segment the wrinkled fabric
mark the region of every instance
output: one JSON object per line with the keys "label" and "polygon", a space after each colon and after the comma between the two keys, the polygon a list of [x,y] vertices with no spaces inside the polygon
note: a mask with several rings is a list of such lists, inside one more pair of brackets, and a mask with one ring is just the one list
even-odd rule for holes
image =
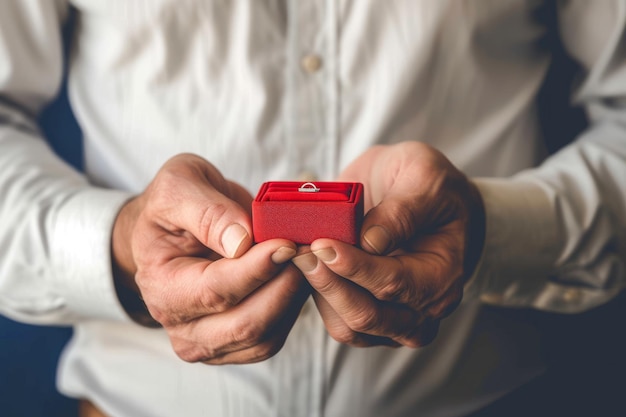
{"label": "wrinkled fabric", "polygon": [[[626,4],[621,1],[572,1],[559,3],[557,28],[539,17],[552,2],[463,0],[315,1],[75,0],[78,16],[69,71],[69,95],[84,136],[84,174],[76,173],[54,155],[37,130],[35,115],[58,91],[62,70],[60,27],[69,7],[65,1],[6,0],[0,6],[0,312],[23,322],[75,325],[75,334],[61,362],[59,384],[65,394],[89,398],[108,414],[118,416],[459,416],[481,407],[542,372],[539,335],[530,324],[506,319],[483,303],[575,313],[606,302],[623,288],[626,232],[626,76],[623,39]],[[443,322],[437,341],[424,349],[350,348],[330,340],[312,303],[306,305],[281,352],[269,360],[255,365],[209,367],[184,363],[174,355],[164,332],[134,325],[119,305],[111,279],[110,234],[117,211],[128,198],[142,191],[166,159],[180,152],[198,153],[254,194],[261,182],[272,180],[332,180],[348,163],[374,144],[388,144],[417,139],[437,147],[478,184],[487,208],[487,234],[484,254],[459,309]],[[582,67],[572,100],[587,108],[591,125],[576,141],[548,158],[538,121],[536,97],[552,58],[545,36],[557,30],[568,52]]]}

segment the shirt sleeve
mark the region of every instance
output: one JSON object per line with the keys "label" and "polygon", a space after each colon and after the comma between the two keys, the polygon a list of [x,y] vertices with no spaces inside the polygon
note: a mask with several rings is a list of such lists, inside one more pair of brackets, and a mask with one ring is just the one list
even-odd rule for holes
{"label": "shirt sleeve", "polygon": [[561,2],[558,10],[561,37],[568,53],[580,64],[585,72],[573,99],[586,107],[590,122],[589,128],[573,142],[549,158],[538,167],[523,171],[511,178],[503,179],[475,178],[483,197],[487,216],[487,235],[482,260],[467,290],[481,296],[484,302],[505,306],[532,307],[555,312],[574,313],[592,308],[609,300],[620,292],[625,285],[626,235],[626,48],[624,32],[626,27],[626,3],[619,1],[576,1]]}
{"label": "shirt sleeve", "polygon": [[36,118],[43,105],[55,96],[62,77],[62,50],[61,27],[69,6],[63,1],[39,0],[7,0],[0,3],[0,313],[20,321],[42,324],[69,324],[85,319],[129,320],[117,298],[112,280],[110,246],[111,229],[119,208],[130,197],[124,192],[97,188],[56,156],[41,135],[36,124]]}

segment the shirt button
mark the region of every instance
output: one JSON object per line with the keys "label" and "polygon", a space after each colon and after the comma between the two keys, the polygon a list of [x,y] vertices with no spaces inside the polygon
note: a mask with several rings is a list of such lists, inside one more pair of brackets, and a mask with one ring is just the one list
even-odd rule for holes
{"label": "shirt button", "polygon": [[502,304],[504,300],[504,296],[502,294],[496,293],[485,293],[480,296],[481,301],[487,304],[498,305],[498,304]]}
{"label": "shirt button", "polygon": [[317,72],[322,66],[322,59],[318,55],[314,54],[309,54],[304,57],[301,62],[302,67],[306,72],[311,73]]}
{"label": "shirt button", "polygon": [[313,182],[318,180],[318,177],[313,173],[309,171],[304,171],[299,174],[297,178],[297,181],[306,182]]}
{"label": "shirt button", "polygon": [[569,288],[564,291],[564,292],[562,296],[564,301],[568,302],[569,303],[578,303],[582,301],[583,295],[582,291],[580,289],[576,288]]}

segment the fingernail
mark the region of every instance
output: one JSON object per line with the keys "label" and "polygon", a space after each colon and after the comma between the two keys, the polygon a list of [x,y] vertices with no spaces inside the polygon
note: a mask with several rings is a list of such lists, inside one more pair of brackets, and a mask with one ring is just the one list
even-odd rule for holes
{"label": "fingernail", "polygon": [[277,264],[281,264],[287,262],[295,256],[296,252],[294,248],[284,246],[279,248],[271,255],[271,259],[273,263]]}
{"label": "fingernail", "polygon": [[313,252],[317,258],[321,259],[325,263],[334,261],[337,255],[334,249],[330,248],[324,248]]}
{"label": "fingernail", "polygon": [[313,253],[310,252],[305,254],[297,256],[291,260],[302,272],[307,273],[313,271],[317,267],[318,259]]}
{"label": "fingernail", "polygon": [[363,236],[363,240],[379,255],[385,254],[390,247],[392,242],[391,237],[389,233],[383,226],[376,225],[371,227],[365,232]]}
{"label": "fingernail", "polygon": [[227,257],[232,258],[236,257],[242,245],[249,237],[249,236],[245,228],[239,224],[234,223],[227,227],[222,234],[221,243]]}

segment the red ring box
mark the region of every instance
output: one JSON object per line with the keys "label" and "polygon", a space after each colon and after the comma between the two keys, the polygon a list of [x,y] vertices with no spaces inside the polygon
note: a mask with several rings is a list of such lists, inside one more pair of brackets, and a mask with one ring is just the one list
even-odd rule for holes
{"label": "red ring box", "polygon": [[319,238],[331,238],[351,244],[357,244],[364,213],[363,196],[363,185],[359,183],[337,182],[323,182],[309,183],[282,181],[278,182],[267,182],[262,185],[252,205],[253,232],[256,243],[275,238],[284,238],[299,244],[309,244]]}

